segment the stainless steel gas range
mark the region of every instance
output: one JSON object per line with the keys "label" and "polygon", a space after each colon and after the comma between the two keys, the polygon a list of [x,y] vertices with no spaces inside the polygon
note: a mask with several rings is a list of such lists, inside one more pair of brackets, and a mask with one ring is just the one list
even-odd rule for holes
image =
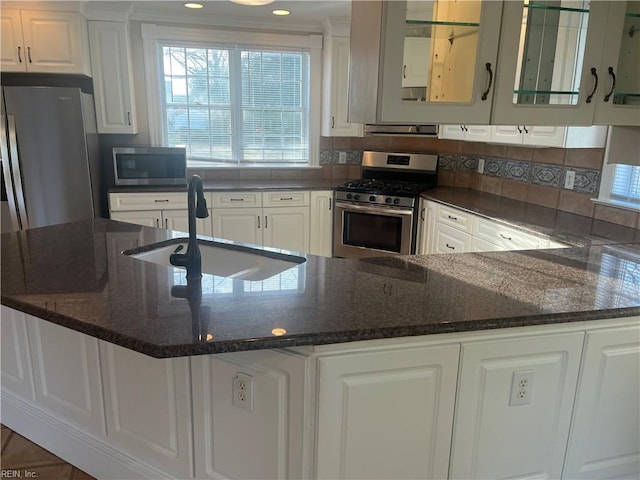
{"label": "stainless steel gas range", "polygon": [[363,156],[363,171],[361,180],[350,181],[336,188],[335,199],[333,256],[346,258],[415,253],[418,212],[418,198],[420,193],[437,186],[437,174],[438,156],[429,154],[413,154],[364,151]]}

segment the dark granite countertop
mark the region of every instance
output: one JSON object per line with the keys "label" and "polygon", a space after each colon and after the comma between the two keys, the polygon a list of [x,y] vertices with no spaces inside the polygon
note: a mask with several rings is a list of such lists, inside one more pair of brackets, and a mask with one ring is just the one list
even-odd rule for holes
{"label": "dark granite countertop", "polygon": [[157,358],[343,342],[361,340],[600,319],[640,315],[640,244],[590,245],[581,248],[466,254],[340,259],[306,256],[306,261],[274,277],[254,282],[204,275],[199,290],[193,287],[191,301],[171,295],[173,286],[186,284],[185,272],[124,256],[120,251],[171,239],[173,232],[101,219],[97,219],[1,235],[1,304]]}
{"label": "dark granite countertop", "polygon": [[558,210],[473,190],[458,188],[438,188],[423,193],[422,197],[479,215],[529,233],[551,239],[568,245],[577,246],[599,245],[617,243],[640,243],[640,230]]}
{"label": "dark granite countertop", "polygon": [[[331,189],[344,182],[336,179],[278,180],[241,180],[232,179],[228,180],[203,180],[203,186],[205,191],[220,191],[259,190],[320,190]],[[112,193],[131,193],[154,192],[187,192],[187,185],[183,186],[129,186],[113,187],[108,190]]]}

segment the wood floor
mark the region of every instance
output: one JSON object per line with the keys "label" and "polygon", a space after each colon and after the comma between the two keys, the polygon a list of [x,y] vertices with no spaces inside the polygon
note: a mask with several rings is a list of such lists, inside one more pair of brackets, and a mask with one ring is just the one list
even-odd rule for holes
{"label": "wood floor", "polygon": [[44,449],[4,426],[0,424],[1,441],[0,460],[1,476],[9,478],[36,478],[42,480],[95,480],[95,479]]}

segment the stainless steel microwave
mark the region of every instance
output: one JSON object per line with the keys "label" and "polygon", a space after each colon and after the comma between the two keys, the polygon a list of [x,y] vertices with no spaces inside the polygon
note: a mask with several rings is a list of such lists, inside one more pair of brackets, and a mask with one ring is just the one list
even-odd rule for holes
{"label": "stainless steel microwave", "polygon": [[115,180],[115,184],[123,186],[130,185],[187,185],[186,148],[158,147],[115,147],[112,149]]}

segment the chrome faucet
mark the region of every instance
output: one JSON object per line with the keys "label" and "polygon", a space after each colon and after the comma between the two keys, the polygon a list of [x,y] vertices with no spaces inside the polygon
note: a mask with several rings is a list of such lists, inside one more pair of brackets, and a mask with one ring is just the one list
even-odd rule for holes
{"label": "chrome faucet", "polygon": [[188,193],[188,220],[189,238],[187,250],[185,254],[177,253],[171,254],[169,260],[172,265],[185,267],[187,271],[187,279],[198,279],[202,277],[201,254],[198,246],[196,234],[196,218],[208,218],[208,212],[205,198],[203,192],[202,179],[197,175],[193,175],[189,182]]}

